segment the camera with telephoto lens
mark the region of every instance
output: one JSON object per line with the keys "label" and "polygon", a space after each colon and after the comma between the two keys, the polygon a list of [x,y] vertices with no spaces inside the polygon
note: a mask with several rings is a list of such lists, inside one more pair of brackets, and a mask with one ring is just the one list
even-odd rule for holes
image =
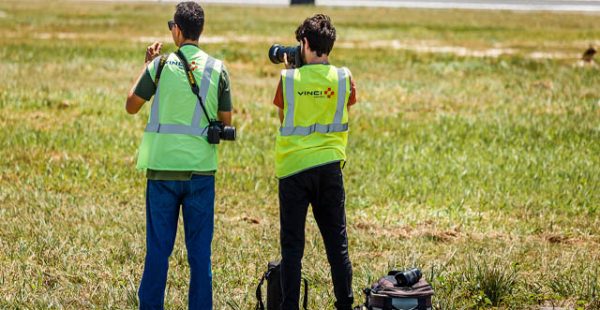
{"label": "camera with telephoto lens", "polygon": [[234,141],[236,137],[236,128],[232,126],[226,126],[220,121],[214,121],[214,120],[209,123],[207,135],[208,137],[208,142],[211,144],[219,144],[221,139],[223,140]]}
{"label": "camera with telephoto lens", "polygon": [[287,54],[288,63],[292,65],[292,67],[297,68],[302,67],[303,63],[301,55],[301,49],[300,45],[296,46],[284,46],[277,44],[273,44],[269,50],[269,58],[272,63],[277,64],[284,62],[284,54]]}
{"label": "camera with telephoto lens", "polygon": [[397,286],[409,287],[417,283],[421,279],[422,275],[421,270],[417,268],[407,269],[409,270],[400,271],[394,270],[389,272],[388,275],[394,276],[397,282]]}

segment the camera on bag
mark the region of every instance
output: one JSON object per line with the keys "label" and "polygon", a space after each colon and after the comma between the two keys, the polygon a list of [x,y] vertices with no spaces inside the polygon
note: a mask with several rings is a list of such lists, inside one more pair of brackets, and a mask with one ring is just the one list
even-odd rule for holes
{"label": "camera on bag", "polygon": [[395,277],[397,283],[397,286],[401,286],[406,287],[411,286],[417,283],[421,279],[422,275],[421,271],[417,268],[413,268],[403,271],[392,270],[387,274]]}
{"label": "camera on bag", "polygon": [[418,267],[406,270],[393,270],[389,272],[387,276],[381,278],[370,287],[363,290],[365,297],[365,303],[354,310],[432,310],[432,297],[434,294],[433,288],[426,280],[422,278],[422,273]]}

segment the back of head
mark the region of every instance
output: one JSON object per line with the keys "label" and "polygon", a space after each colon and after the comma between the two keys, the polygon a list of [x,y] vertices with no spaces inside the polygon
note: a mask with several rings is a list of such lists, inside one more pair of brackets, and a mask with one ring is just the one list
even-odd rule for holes
{"label": "back of head", "polygon": [[305,19],[303,23],[296,29],[296,39],[301,42],[303,38],[307,38],[310,48],[318,54],[316,55],[320,57],[324,54],[329,54],[333,47],[336,37],[336,31],[331,21],[330,17],[324,14],[318,14]]}
{"label": "back of head", "polygon": [[194,41],[198,40],[203,30],[204,22],[204,12],[201,6],[197,3],[193,1],[188,1],[179,3],[176,7],[176,11],[174,15],[174,21],[181,30],[185,39],[195,40]]}

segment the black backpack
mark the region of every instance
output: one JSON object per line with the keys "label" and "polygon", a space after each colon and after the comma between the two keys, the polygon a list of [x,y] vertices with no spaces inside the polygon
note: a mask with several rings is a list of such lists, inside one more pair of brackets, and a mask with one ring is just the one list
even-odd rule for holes
{"label": "black backpack", "polygon": [[[282,301],[282,294],[280,278],[280,261],[273,261],[268,263],[268,268],[260,280],[256,292],[257,303],[255,309],[258,310],[266,310],[262,299],[262,293],[261,288],[266,278],[267,282],[267,310],[280,310],[280,305]],[[303,306],[304,310],[307,310],[308,298],[308,281],[303,278],[304,286],[304,293]]]}
{"label": "black backpack", "polygon": [[366,299],[363,308],[370,310],[432,310],[432,297],[434,293],[433,289],[429,283],[423,278],[411,286],[399,286],[395,277],[390,275],[383,277],[369,288],[364,289]]}

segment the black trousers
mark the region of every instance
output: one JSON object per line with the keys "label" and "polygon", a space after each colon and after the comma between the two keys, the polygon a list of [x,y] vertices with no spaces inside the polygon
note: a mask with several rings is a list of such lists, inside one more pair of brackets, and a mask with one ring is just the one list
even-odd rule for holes
{"label": "black trousers", "polygon": [[352,281],[352,268],[348,252],[348,241],[346,229],[345,202],[345,194],[340,163],[338,162],[313,168],[279,180],[280,220],[281,228],[280,232],[281,244],[281,281],[283,297],[281,310],[299,310],[299,298],[300,292],[302,260],[305,243],[305,227],[308,205],[312,205],[313,214],[323,238],[329,264],[330,264],[337,309],[351,309],[353,304]]}

